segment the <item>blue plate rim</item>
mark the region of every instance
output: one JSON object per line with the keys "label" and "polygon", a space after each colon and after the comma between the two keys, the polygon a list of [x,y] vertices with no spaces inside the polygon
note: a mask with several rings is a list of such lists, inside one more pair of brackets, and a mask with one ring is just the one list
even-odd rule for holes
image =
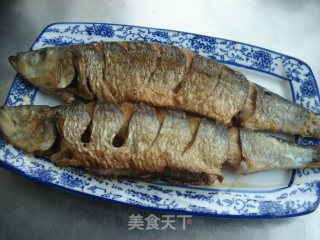
{"label": "blue plate rim", "polygon": [[[192,212],[184,210],[171,209],[163,208],[150,207],[150,206],[137,205],[129,203],[101,197],[93,195],[83,192],[71,189],[60,185],[54,184],[48,181],[44,181],[39,178],[28,175],[21,171],[17,169],[2,161],[0,161],[0,166],[5,169],[16,174],[26,178],[29,180],[39,183],[44,184],[57,189],[62,190],[79,195],[93,199],[112,203],[124,206],[133,207],[140,209],[149,210],[160,212],[164,212],[178,214],[186,214],[196,216],[201,216],[219,218],[237,219],[241,218],[246,219],[266,219],[285,218],[301,216],[309,214],[316,210],[320,203],[320,199],[319,196],[313,208],[309,208],[305,211],[292,214],[288,215],[274,215],[270,214],[258,215],[247,215],[225,214],[219,214],[200,212]],[[320,189],[320,184],[318,184],[318,188]]]}

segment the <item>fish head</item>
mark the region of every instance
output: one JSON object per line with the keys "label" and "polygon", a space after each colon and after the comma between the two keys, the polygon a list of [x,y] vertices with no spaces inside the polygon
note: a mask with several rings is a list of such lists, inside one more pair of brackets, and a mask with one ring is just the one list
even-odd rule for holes
{"label": "fish head", "polygon": [[73,59],[73,53],[63,48],[57,48],[53,49],[47,48],[37,50],[28,52],[21,52],[9,57],[9,60],[11,64],[17,71],[20,74],[28,81],[33,85],[42,89],[49,92],[53,92],[59,89],[62,89],[66,87],[71,84],[76,74]]}
{"label": "fish head", "polygon": [[0,131],[3,135],[8,141],[22,150],[27,153],[33,153],[41,155],[51,149],[55,142],[57,137],[57,132],[54,121],[54,111],[47,106],[24,106],[10,107],[2,106],[0,109]]}

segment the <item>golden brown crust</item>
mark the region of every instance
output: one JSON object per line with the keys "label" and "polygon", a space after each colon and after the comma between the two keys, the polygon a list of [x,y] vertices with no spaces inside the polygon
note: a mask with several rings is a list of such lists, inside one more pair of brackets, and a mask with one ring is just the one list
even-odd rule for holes
{"label": "golden brown crust", "polygon": [[87,109],[91,109],[92,105],[87,106],[83,104],[77,105],[72,105],[61,108],[56,108],[57,113],[55,119],[56,126],[59,134],[59,140],[57,152],[50,156],[51,160],[58,165],[63,166],[74,166],[78,167],[83,165],[82,157],[78,149],[82,147],[81,135],[85,130],[91,119],[89,113],[88,115]]}
{"label": "golden brown crust", "polygon": [[[50,157],[58,165],[80,166],[89,169],[111,170],[116,169],[128,169],[155,174],[155,178],[163,177],[160,173],[166,169],[177,171],[216,176],[219,180],[223,179],[220,169],[227,157],[228,144],[226,137],[226,129],[209,121],[187,116],[181,112],[169,110],[163,110],[157,111],[153,108],[142,104],[136,105],[133,110],[133,104],[116,105],[110,103],[96,103],[93,110],[93,104],[75,107],[71,110],[66,109],[58,112],[57,127],[60,134],[60,144],[57,152]],[[89,142],[83,142],[82,136],[86,130],[90,126]],[[115,138],[122,138],[121,144],[115,142]],[[189,182],[195,183],[199,180],[195,179]]]}
{"label": "golden brown crust", "polygon": [[[204,57],[196,55],[185,49],[181,49],[174,46],[163,46],[155,43],[137,42],[118,42],[116,43],[104,43],[105,47],[104,54],[104,64],[103,83],[94,85],[90,85],[99,100],[113,100],[119,103],[126,101],[143,102],[150,104],[154,106],[175,108],[200,114],[217,120],[225,124],[230,123],[232,117],[238,113],[242,108],[247,97],[248,87],[248,83],[244,76]],[[112,99],[107,93],[105,96],[101,94],[104,90],[111,93]],[[83,48],[87,55],[91,55]],[[89,82],[96,82],[90,79]],[[93,61],[91,56],[90,61]]]}
{"label": "golden brown crust", "polygon": [[[232,117],[240,111],[246,99],[248,84],[244,76],[220,64],[202,56],[193,53],[185,49],[176,47],[172,45],[161,45],[156,43],[138,42],[108,42],[102,43],[75,45],[59,47],[59,60],[71,54],[73,58],[73,63],[66,67],[66,74],[74,79],[69,79],[68,84],[62,88],[55,89],[56,94],[69,102],[78,99],[85,100],[113,101],[119,104],[127,101],[148,103],[154,106],[174,108],[199,114],[219,121],[224,124],[230,123]],[[59,75],[59,70],[55,66],[55,70]]]}
{"label": "golden brown crust", "polygon": [[[319,168],[320,150],[315,147],[300,146],[268,135],[234,127],[228,129],[207,119],[189,116],[182,112],[165,109],[156,109],[143,104],[134,105],[130,103],[119,105],[110,102],[102,103],[79,104],[51,108],[47,106],[21,106],[12,108],[0,107],[0,129],[6,139],[24,151],[42,156],[49,155],[51,160],[61,166],[75,166],[99,173],[103,176],[136,178],[141,179],[159,179],[173,182],[186,183],[209,184],[216,179],[222,182],[221,166],[227,159],[238,172],[244,174],[271,169],[289,169],[307,167]],[[317,124],[317,120],[310,116],[311,124]]]}
{"label": "golden brown crust", "polygon": [[111,101],[120,104],[126,101],[147,103],[159,107],[168,107],[174,109],[178,109],[214,119],[227,126],[232,125],[231,120],[236,118],[238,124],[249,129],[269,130],[320,138],[320,130],[319,117],[311,114],[308,110],[277,95],[249,82],[244,75],[210,59],[193,53],[188,50],[170,45],[161,45],[156,43],[140,42],[106,42],[104,43],[79,44],[41,49],[25,53],[20,53],[9,58],[14,68],[31,83],[47,92],[55,94],[68,103],[78,101]]}

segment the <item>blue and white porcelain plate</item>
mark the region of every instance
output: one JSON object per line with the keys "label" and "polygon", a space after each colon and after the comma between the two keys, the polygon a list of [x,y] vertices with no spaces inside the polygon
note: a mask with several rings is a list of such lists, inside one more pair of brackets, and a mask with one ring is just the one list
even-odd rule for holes
{"label": "blue and white porcelain plate", "polygon": [[[227,167],[223,168],[225,179],[222,184],[217,183],[208,187],[186,186],[179,186],[158,182],[145,182],[114,180],[96,180],[82,170],[56,166],[48,160],[25,155],[9,144],[0,135],[0,165],[19,174],[40,182],[59,188],[80,194],[104,200],[142,208],[172,212],[221,217],[253,217],[257,218],[298,216],[309,213],[315,210],[319,204],[320,198],[320,169],[277,170],[245,176],[239,175]],[[242,71],[249,79],[289,99],[293,100],[314,112],[319,112],[319,94],[315,78],[309,66],[301,60],[279,53],[258,47],[234,41],[184,32],[124,25],[93,23],[55,23],[46,27],[33,44],[31,49],[77,43],[85,43],[103,41],[148,41],[174,45],[186,48]],[[44,94],[28,84],[17,75],[7,97],[6,105],[13,106],[27,104],[42,104],[53,105],[60,104],[58,100]],[[312,145],[320,143],[309,139],[297,139],[300,143]]]}

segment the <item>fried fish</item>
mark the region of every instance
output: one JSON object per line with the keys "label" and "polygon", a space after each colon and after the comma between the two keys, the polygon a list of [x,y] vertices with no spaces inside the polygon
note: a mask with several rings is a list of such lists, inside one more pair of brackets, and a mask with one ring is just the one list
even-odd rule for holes
{"label": "fried fish", "polygon": [[112,101],[120,104],[127,101],[136,102],[141,102],[160,107],[167,107],[195,113],[216,120],[225,125],[229,126],[236,121],[237,125],[248,129],[259,130],[268,130],[311,137],[320,138],[320,117],[304,108],[247,80],[244,75],[210,59],[196,54],[188,50],[169,45],[161,45],[156,43],[138,42],[108,42],[104,43],[81,44],[53,47],[17,54],[9,58],[12,65],[27,81],[36,86],[59,97],[66,102],[83,101]]}
{"label": "fried fish", "polygon": [[8,107],[4,106],[0,108],[0,130],[9,142],[25,152],[39,156],[48,157],[51,161],[60,166],[66,166],[81,167],[97,177],[111,178],[151,180],[161,180],[181,184],[189,184],[208,185],[224,179],[220,168],[225,162],[229,162],[238,172],[245,174],[272,169],[287,169],[309,167],[320,167],[318,147],[301,146],[275,138],[263,133],[254,132],[250,130],[233,127],[228,129],[223,125],[208,119],[187,114],[181,111],[162,108],[156,108],[143,104],[123,103],[119,105],[112,102],[92,102],[87,104],[82,103],[63,105],[57,107],[41,106],[26,106]]}

